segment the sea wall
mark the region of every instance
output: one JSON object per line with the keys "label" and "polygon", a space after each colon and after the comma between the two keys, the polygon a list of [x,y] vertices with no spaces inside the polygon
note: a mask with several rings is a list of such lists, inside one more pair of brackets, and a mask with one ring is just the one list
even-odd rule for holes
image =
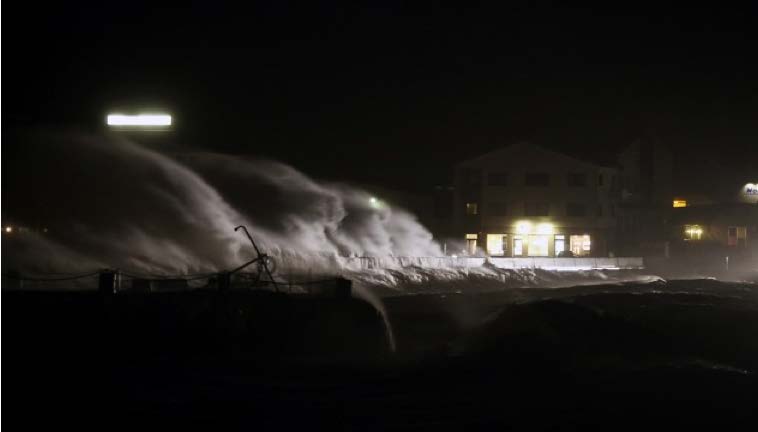
{"label": "sea wall", "polygon": [[509,269],[535,268],[550,270],[562,270],[569,271],[573,270],[616,269],[644,269],[643,257],[586,258],[561,258],[535,257],[513,258],[483,257],[338,257],[339,263],[345,268],[356,271],[363,270],[412,267],[437,268],[461,267],[465,268],[478,267],[488,263],[498,268]]}

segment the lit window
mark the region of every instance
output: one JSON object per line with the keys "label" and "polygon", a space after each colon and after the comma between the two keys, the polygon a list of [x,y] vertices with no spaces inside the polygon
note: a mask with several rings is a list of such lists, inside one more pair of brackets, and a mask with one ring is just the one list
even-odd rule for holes
{"label": "lit window", "polygon": [[513,253],[514,256],[522,256],[523,254],[523,240],[522,236],[515,236],[514,238]]}
{"label": "lit window", "polygon": [[570,249],[573,254],[577,256],[586,256],[590,254],[591,248],[591,239],[590,235],[571,235],[569,239],[570,241]]}
{"label": "lit window", "polygon": [[687,201],[682,199],[674,199],[673,202],[673,207],[676,208],[680,208],[687,207]]}
{"label": "lit window", "polygon": [[702,227],[698,225],[685,225],[684,228],[685,240],[701,240],[703,231]]}
{"label": "lit window", "polygon": [[554,247],[555,251],[554,252],[556,256],[565,250],[565,235],[555,235],[554,242]]}
{"label": "lit window", "polygon": [[507,238],[505,234],[487,234],[487,251],[489,255],[499,256],[504,255],[507,242]]}
{"label": "lit window", "polygon": [[466,203],[466,214],[469,215],[477,215],[478,213],[478,207],[477,203]]}
{"label": "lit window", "polygon": [[528,252],[529,256],[548,256],[548,251],[549,235],[530,235],[529,238]]}

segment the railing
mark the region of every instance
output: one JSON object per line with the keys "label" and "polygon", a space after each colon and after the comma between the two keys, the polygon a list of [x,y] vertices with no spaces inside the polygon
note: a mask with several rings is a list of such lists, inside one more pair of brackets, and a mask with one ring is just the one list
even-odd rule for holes
{"label": "railing", "polygon": [[31,276],[22,275],[17,272],[9,272],[2,275],[4,289],[48,291],[57,290],[96,290],[104,294],[178,292],[199,289],[209,289],[222,291],[231,290],[271,290],[282,291],[289,294],[346,297],[351,296],[352,281],[341,277],[327,277],[319,279],[300,280],[279,278],[274,281],[263,279],[256,273],[240,273],[232,274],[228,272],[193,274],[165,275],[131,273],[112,269],[103,269],[98,271],[76,274],[51,273]]}

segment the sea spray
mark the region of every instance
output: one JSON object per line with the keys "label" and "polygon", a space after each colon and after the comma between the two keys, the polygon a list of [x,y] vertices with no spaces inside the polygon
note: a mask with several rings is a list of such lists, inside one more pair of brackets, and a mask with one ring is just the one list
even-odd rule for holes
{"label": "sea spray", "polygon": [[[165,155],[123,138],[68,134],[39,136],[13,149],[14,166],[4,173],[3,192],[7,211],[22,224],[49,228],[43,236],[16,236],[3,242],[4,268],[22,271],[72,271],[66,264],[107,266],[128,271],[161,275],[221,271],[249,260],[252,252],[246,239],[233,231],[234,226],[245,224],[266,252],[297,268],[315,268],[319,273],[334,272],[337,256],[437,255],[441,253],[431,234],[408,213],[388,206],[376,208],[370,204],[370,194],[346,185],[317,182],[289,166],[276,162],[197,152]],[[40,169],[48,174],[38,177]]]}

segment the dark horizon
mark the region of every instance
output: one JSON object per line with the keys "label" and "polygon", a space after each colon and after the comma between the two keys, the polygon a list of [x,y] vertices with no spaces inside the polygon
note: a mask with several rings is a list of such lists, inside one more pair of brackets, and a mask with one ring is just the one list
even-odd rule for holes
{"label": "dark horizon", "polygon": [[758,149],[757,63],[751,51],[755,38],[756,5],[725,9],[615,6],[566,8],[547,4],[531,7],[428,8],[396,4],[371,7],[302,6],[257,3],[244,9],[195,2],[181,10],[137,2],[117,12],[106,6],[60,5],[41,8],[31,4],[6,8],[6,27],[18,36],[14,45],[6,41],[4,139],[15,131],[49,127],[101,130],[106,111],[121,108],[161,107],[175,115],[177,126],[165,140],[214,151],[264,156],[284,161],[316,177],[377,184],[405,190],[424,190],[449,180],[453,163],[519,141],[530,141],[583,159],[612,161],[616,153],[635,139],[653,137],[673,148],[682,182],[697,181],[704,165],[721,167],[724,175],[744,176],[753,172]]}

